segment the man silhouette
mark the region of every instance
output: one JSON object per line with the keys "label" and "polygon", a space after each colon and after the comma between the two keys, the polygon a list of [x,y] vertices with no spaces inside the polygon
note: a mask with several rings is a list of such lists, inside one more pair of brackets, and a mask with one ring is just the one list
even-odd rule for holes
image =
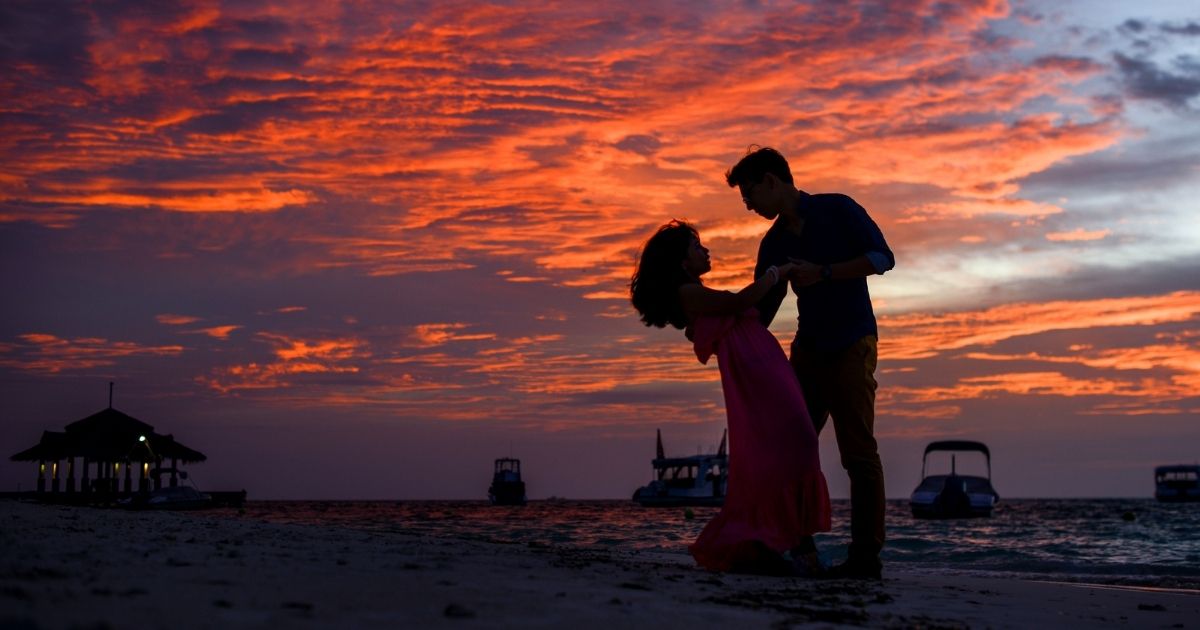
{"label": "man silhouette", "polygon": [[[808,411],[819,434],[831,415],[843,467],[849,475],[851,491],[851,540],[847,561],[830,569],[831,578],[880,579],[882,566],[879,556],[885,537],[885,500],[883,472],[874,433],[875,370],[877,361],[877,328],[865,277],[893,269],[895,258],[877,225],[854,199],[840,194],[809,194],[796,188],[787,160],[772,148],[752,148],[726,175],[728,186],[739,188],[747,209],[775,222],[760,242],[755,274],[758,278],[771,266],[795,261],[800,267],[792,283],[799,311],[798,329],[791,347],[791,363],[800,382]],[[784,282],[779,284],[757,305],[763,325],[770,325],[787,291]]]}

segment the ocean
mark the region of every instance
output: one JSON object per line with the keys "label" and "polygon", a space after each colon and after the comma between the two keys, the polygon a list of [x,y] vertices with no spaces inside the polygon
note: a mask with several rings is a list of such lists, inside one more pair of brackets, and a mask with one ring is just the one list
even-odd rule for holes
{"label": "ocean", "polygon": [[[887,541],[883,557],[886,570],[1171,588],[1200,589],[1200,504],[1163,504],[1150,499],[1016,499],[1001,501],[990,518],[925,522],[911,518],[907,500],[888,501]],[[463,538],[506,543],[601,548],[634,554],[651,552],[687,556],[686,548],[718,508],[686,508],[643,508],[629,501],[590,501],[552,500],[531,502],[521,507],[492,506],[483,501],[248,501],[243,509],[209,511],[212,516],[428,536]],[[823,559],[836,562],[843,558],[848,535],[849,502],[833,500],[833,532],[816,537]]]}

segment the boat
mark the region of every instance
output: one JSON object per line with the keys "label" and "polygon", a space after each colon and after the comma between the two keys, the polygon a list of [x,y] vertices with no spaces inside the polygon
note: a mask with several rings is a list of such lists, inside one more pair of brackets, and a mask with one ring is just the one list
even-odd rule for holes
{"label": "boat", "polygon": [[1195,502],[1200,501],[1200,465],[1168,465],[1156,467],[1155,472],[1155,498],[1161,502]]}
{"label": "boat", "polygon": [[728,478],[728,457],[726,453],[727,430],[723,435],[717,453],[671,458],[665,457],[661,434],[658,429],[656,458],[651,461],[655,478],[648,484],[639,488],[634,492],[632,500],[647,507],[704,506],[723,506]]}
{"label": "boat", "polygon": [[211,496],[189,486],[176,486],[163,488],[145,493],[132,495],[117,502],[120,507],[137,510],[187,510],[206,509],[214,506]]}
{"label": "boat", "polygon": [[521,479],[520,460],[513,458],[501,458],[495,460],[494,472],[492,483],[488,490],[489,499],[493,505],[524,505],[526,501],[525,484]]}
{"label": "boat", "polygon": [[[999,498],[991,483],[990,451],[984,443],[973,441],[956,440],[931,442],[925,449],[922,462],[922,480],[911,496],[910,505],[914,519],[945,519],[989,517]],[[979,452],[983,454],[987,468],[987,477],[957,474],[955,455],[951,454],[951,469],[949,474],[926,475],[928,459],[931,452]]]}

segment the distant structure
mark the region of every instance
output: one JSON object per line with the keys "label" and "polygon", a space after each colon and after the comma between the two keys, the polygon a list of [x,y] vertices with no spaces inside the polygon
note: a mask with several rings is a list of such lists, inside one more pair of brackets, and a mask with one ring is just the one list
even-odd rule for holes
{"label": "distant structure", "polygon": [[500,458],[495,460],[493,480],[488,492],[490,502],[494,505],[526,505],[526,492],[525,485],[521,478],[521,467],[520,460],[515,458]]}
{"label": "distant structure", "polygon": [[1168,465],[1155,468],[1156,499],[1161,502],[1200,502],[1200,465]]}
{"label": "distant structure", "polygon": [[704,454],[682,457],[666,458],[660,430],[656,430],[656,458],[651,461],[656,476],[650,483],[637,489],[631,499],[645,507],[709,506],[720,506],[724,504],[728,480],[727,430],[726,428],[716,453]]}
{"label": "distant structure", "polygon": [[[45,499],[67,502],[106,502],[134,494],[160,490],[163,486],[163,475],[169,474],[169,487],[177,487],[180,476],[179,465],[206,461],[206,455],[177,442],[170,434],[162,435],[155,432],[152,426],[112,408],[112,386],[110,382],[109,408],[67,425],[64,432],[44,431],[37,444],[12,456],[11,461],[37,462],[36,493]],[[81,474],[78,485],[76,481],[76,460],[81,462]],[[65,489],[62,483],[62,462],[65,462]],[[136,468],[137,486],[132,483]],[[169,467],[164,467],[165,460],[170,462]],[[47,475],[51,484],[47,490]]]}

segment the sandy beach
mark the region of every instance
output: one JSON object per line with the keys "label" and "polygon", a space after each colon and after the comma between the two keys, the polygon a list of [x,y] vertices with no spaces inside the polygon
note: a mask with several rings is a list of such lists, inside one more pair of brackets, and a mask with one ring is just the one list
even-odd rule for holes
{"label": "sandy beach", "polygon": [[823,581],[713,574],[694,568],[685,556],[493,543],[365,532],[314,526],[269,524],[197,513],[133,512],[0,501],[0,628],[296,628],[357,627],[603,628],[620,627],[717,628],[740,627],[1004,628],[1091,627],[1174,628],[1199,627],[1200,592],[1162,590],[955,576],[912,575],[886,570],[882,582]]}

